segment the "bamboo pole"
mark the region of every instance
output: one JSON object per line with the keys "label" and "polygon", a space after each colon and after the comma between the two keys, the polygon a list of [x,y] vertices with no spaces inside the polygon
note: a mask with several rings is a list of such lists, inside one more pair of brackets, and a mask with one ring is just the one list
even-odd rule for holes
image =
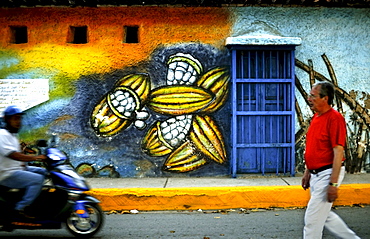
{"label": "bamboo pole", "polygon": [[[329,60],[325,54],[323,54],[322,57],[325,63],[329,73],[330,77],[332,81],[332,82],[336,88],[338,87],[338,83],[336,75],[332,66]],[[337,97],[335,97],[336,102],[337,106],[339,112],[343,114],[343,109],[341,99],[340,99]]]}
{"label": "bamboo pole", "polygon": [[[370,116],[366,109],[362,106],[345,91],[341,88],[340,87],[336,87],[335,92],[335,94],[339,97],[349,106],[351,110],[358,114],[360,119],[364,122],[367,129],[370,129]],[[308,73],[310,72],[309,68],[310,67],[305,64],[297,59],[295,61],[296,66],[301,69],[307,72]],[[313,71],[316,79],[320,81],[327,81],[331,81],[321,74],[315,71]]]}

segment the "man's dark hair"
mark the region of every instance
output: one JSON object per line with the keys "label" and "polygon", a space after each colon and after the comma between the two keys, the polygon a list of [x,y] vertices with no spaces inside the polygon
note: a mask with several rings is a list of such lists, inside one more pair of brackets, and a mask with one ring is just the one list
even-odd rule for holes
{"label": "man's dark hair", "polygon": [[315,83],[314,86],[321,86],[319,94],[320,94],[320,98],[322,98],[326,96],[328,96],[328,104],[331,105],[333,104],[334,96],[335,92],[334,85],[331,83],[326,81],[322,81],[322,82]]}

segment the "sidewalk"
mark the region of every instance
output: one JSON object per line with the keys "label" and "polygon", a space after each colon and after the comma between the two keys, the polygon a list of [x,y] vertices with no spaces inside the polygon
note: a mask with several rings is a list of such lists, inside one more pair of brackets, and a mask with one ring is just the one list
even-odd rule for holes
{"label": "sidewalk", "polygon": [[[103,210],[129,210],[136,209],[140,211],[163,210],[199,210],[242,208],[266,208],[277,207],[281,208],[298,207],[305,207],[309,198],[309,190],[304,191],[301,186],[301,174],[294,177],[262,176],[249,175],[236,178],[222,177],[203,178],[205,177],[195,178],[174,177],[168,178],[88,178],[87,180],[93,190],[88,193],[100,199]],[[334,205],[345,205],[370,204],[370,174],[347,174],[340,188],[339,196]]]}

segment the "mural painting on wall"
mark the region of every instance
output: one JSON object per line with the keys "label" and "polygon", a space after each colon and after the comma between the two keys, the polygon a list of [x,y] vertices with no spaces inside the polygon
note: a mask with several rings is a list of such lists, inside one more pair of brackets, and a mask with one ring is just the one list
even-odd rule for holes
{"label": "mural painting on wall", "polygon": [[115,83],[113,89],[105,95],[101,101],[95,106],[91,116],[91,125],[97,135],[101,137],[109,137],[121,133],[132,124],[139,130],[143,130],[146,125],[145,120],[149,119],[149,113],[144,108],[146,107],[158,114],[170,117],[163,121],[156,121],[148,130],[142,140],[141,145],[143,152],[153,157],[168,156],[161,169],[172,172],[186,172],[195,170],[211,161],[221,164],[226,162],[226,151],[223,136],[217,124],[210,114],[221,108],[224,104],[228,95],[229,72],[227,67],[215,67],[205,72],[201,62],[190,54],[180,52],[170,56],[167,62],[167,76],[165,80],[166,85],[151,89],[152,84],[148,75],[143,73],[127,75]]}
{"label": "mural painting on wall", "polygon": [[[312,61],[308,59],[308,65],[297,59],[295,61],[296,67],[308,74],[311,87],[316,81],[328,81],[334,84],[335,88],[335,107],[339,112],[345,116],[347,125],[347,145],[345,149],[346,166],[346,170],[351,173],[356,173],[361,172],[362,169],[368,170],[370,169],[369,164],[365,165],[370,155],[369,149],[370,147],[370,115],[369,111],[370,107],[370,94],[365,92],[356,92],[352,91],[348,93],[340,87],[339,83],[334,70],[327,56],[323,53],[322,58],[327,68],[330,78],[325,77],[324,75],[314,70]],[[302,110],[297,101],[296,102],[296,112],[298,121],[300,128],[296,133],[296,143],[297,171],[304,172],[304,166],[303,151],[305,147],[305,135],[310,122],[310,117],[305,118]],[[302,80],[296,76],[296,87],[308,106],[308,95],[301,83]]]}
{"label": "mural painting on wall", "polygon": [[[84,158],[80,150],[73,148],[71,143],[65,151],[70,152],[74,165],[79,173],[88,177],[101,176],[108,177],[157,176],[166,174],[195,172],[200,169],[205,169],[198,174],[213,174],[218,171],[224,175],[228,170],[225,141],[225,133],[222,126],[228,123],[229,118],[219,116],[225,108],[229,90],[228,84],[230,80],[228,51],[224,52],[208,45],[196,44],[182,44],[168,47],[162,47],[153,52],[148,61],[141,64],[104,75],[92,75],[86,76],[79,80],[76,94],[65,109],[77,109],[76,113],[68,112],[69,118],[61,121],[73,122],[73,128],[61,122],[50,128],[56,133],[61,132],[65,137],[67,131],[77,133],[84,137],[78,137],[82,142],[76,142],[77,138],[73,136],[67,141],[73,141],[75,146],[84,145],[85,148],[91,148]],[[214,171],[215,164],[220,166]]]}
{"label": "mural painting on wall", "polygon": [[[29,109],[25,118],[25,128],[30,130],[34,139],[39,133],[34,128],[60,135],[62,149],[70,155],[72,163],[81,175],[93,177],[145,177],[169,175],[180,172],[190,176],[227,175],[229,171],[227,152],[230,135],[230,105],[228,99],[230,75],[228,71],[230,59],[227,50],[223,51],[209,45],[197,44],[181,44],[157,48],[145,62],[106,74],[93,74],[80,77],[76,83],[77,90],[72,99],[53,99],[39,106]],[[348,145],[346,149],[346,167],[349,172],[354,173],[369,169],[370,107],[370,94],[366,92],[350,91],[349,93],[343,89],[328,58],[324,54],[322,58],[329,72],[329,78],[314,70],[312,60],[305,63],[296,58],[296,70],[306,72],[308,80],[296,77],[296,88],[305,102],[308,88],[302,85],[309,80],[311,86],[315,81],[331,81],[336,87],[336,107],[346,118],[348,129]],[[296,133],[296,152],[297,171],[303,171],[304,134],[309,124],[311,112],[296,102],[296,112],[299,126]]]}
{"label": "mural painting on wall", "polygon": [[[226,103],[229,90],[228,84],[231,77],[227,67],[221,67],[221,63],[227,62],[227,55],[219,64],[202,60],[191,51],[183,52],[183,48],[174,47],[161,57],[163,65],[149,68],[164,69],[162,76],[154,75],[150,76],[152,72],[134,71],[120,72],[110,88],[101,92],[102,99],[89,107],[90,111],[85,111],[84,115],[89,115],[83,122],[88,121],[94,135],[101,141],[116,138],[133,132],[140,140],[136,142],[136,147],[140,148],[140,152],[158,160],[154,160],[153,171],[170,172],[194,172],[210,163],[222,166],[226,175],[228,171],[226,146],[229,135],[224,136],[227,131],[227,127],[219,127],[219,120],[224,125],[228,125],[229,117],[214,117],[223,109],[228,107]],[[368,111],[370,107],[370,95],[364,92],[362,94],[352,91],[348,93],[340,87],[333,68],[327,57],[323,55],[322,57],[327,67],[330,79],[314,70],[310,59],[307,65],[296,58],[296,69],[302,70],[308,74],[311,86],[315,81],[331,81],[336,87],[336,108],[345,115],[348,127],[348,145],[346,149],[346,168],[351,173],[360,172],[362,168],[369,168],[365,164],[369,156],[369,145],[370,119]],[[296,110],[298,122],[300,127],[296,133],[297,171],[303,171],[303,164],[304,136],[309,124],[310,116],[305,115],[310,112],[304,112],[296,101]],[[81,173],[89,172],[93,175],[105,175],[96,171],[93,164],[82,163],[77,167]],[[301,83],[302,79],[296,78],[296,88],[308,105],[306,92]],[[100,169],[108,176],[120,176],[113,166],[107,165]],[[167,51],[165,47],[161,53],[157,52],[157,57]],[[129,142],[115,141],[121,146]],[[204,171],[198,175],[205,175]]]}
{"label": "mural painting on wall", "polygon": [[[51,97],[49,101],[27,110],[20,137],[30,153],[38,152],[35,141],[51,134],[57,135],[60,139],[58,145],[69,157],[72,164],[80,174],[86,177],[148,177],[168,175],[175,173],[186,173],[190,176],[195,175],[227,175],[228,169],[225,141],[229,136],[228,124],[230,118],[222,116],[228,111],[227,101],[229,90],[229,52],[225,49],[220,49],[208,44],[186,43],[180,44],[161,46],[154,50],[145,61],[106,73],[83,75],[74,81],[75,91],[71,97]],[[51,83],[51,90],[58,86]]]}

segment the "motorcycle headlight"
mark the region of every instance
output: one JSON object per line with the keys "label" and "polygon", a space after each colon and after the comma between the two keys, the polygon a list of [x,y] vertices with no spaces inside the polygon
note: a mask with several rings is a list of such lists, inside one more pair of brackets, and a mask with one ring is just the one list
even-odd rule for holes
{"label": "motorcycle headlight", "polygon": [[61,160],[59,156],[55,155],[49,155],[49,158],[54,161],[60,161]]}
{"label": "motorcycle headlight", "polygon": [[80,195],[81,194],[71,192],[69,193],[68,194],[68,199],[72,201],[77,201],[79,199]]}
{"label": "motorcycle headlight", "polygon": [[61,170],[62,173],[67,175],[71,177],[72,179],[73,177],[73,181],[76,186],[81,189],[85,189],[88,188],[87,184],[85,182],[75,171],[67,169],[63,169],[65,170]]}

